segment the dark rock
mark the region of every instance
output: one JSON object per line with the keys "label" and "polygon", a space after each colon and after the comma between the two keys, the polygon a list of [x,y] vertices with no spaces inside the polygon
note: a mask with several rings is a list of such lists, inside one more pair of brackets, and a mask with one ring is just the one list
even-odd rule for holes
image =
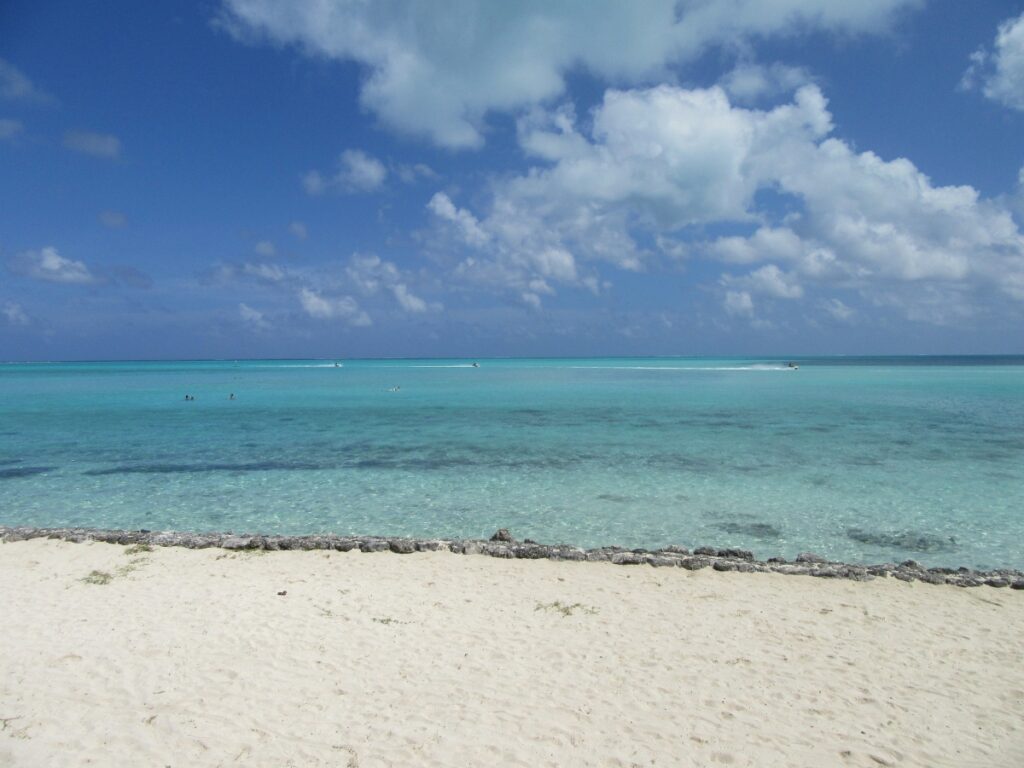
{"label": "dark rock", "polygon": [[795,559],[796,563],[826,563],[829,561],[824,557],[815,553],[807,552],[802,552],[797,555]]}
{"label": "dark rock", "polygon": [[285,596],[287,595],[287,591],[285,590],[284,590],[277,592],[277,595],[280,596]]}
{"label": "dark rock", "polygon": [[501,543],[486,542],[481,547],[482,553],[489,556],[510,559],[516,556],[513,548]]}
{"label": "dark rock", "polygon": [[680,562],[680,566],[688,570],[694,571],[709,567],[711,564],[710,558],[697,556],[695,557],[682,558]]}
{"label": "dark rock", "polygon": [[58,539],[72,542],[143,543],[151,545],[196,548],[219,546],[229,549],[330,549],[348,551],[357,547],[365,552],[393,551],[404,554],[416,551],[448,551],[459,554],[485,554],[493,557],[582,561],[608,561],[623,565],[649,564],[660,567],[682,567],[689,570],[698,570],[712,565],[719,571],[763,572],[769,571],[790,575],[812,575],[821,578],[841,578],[861,581],[890,576],[905,581],[973,587],[983,585],[1024,589],[1024,572],[1012,569],[977,571],[964,567],[954,569],[946,567],[927,568],[910,559],[899,565],[887,563],[864,566],[830,562],[817,555],[802,552],[795,563],[788,563],[781,557],[758,563],[747,550],[700,547],[689,557],[685,548],[671,546],[652,552],[642,548],[632,550],[611,546],[589,550],[563,545],[548,546],[525,540],[522,544],[509,541],[391,539],[384,537],[346,537],[331,535],[295,536],[266,536],[245,534],[133,531],[78,528],[0,527],[0,541],[11,542],[40,538]]}
{"label": "dark rock", "polygon": [[537,544],[537,542],[531,539],[528,538],[524,540],[525,545],[526,544]]}
{"label": "dark rock", "polygon": [[651,555],[648,560],[649,564],[654,567],[674,567],[678,565],[679,559],[655,555]]}
{"label": "dark rock", "polygon": [[499,542],[513,542],[514,540],[510,532],[507,528],[501,528],[491,536],[490,541]]}
{"label": "dark rock", "polygon": [[436,540],[429,540],[425,541],[419,541],[415,542],[416,549],[423,552],[428,551],[438,551],[442,549],[447,549],[447,544],[444,542]]}
{"label": "dark rock", "polygon": [[617,565],[639,565],[647,562],[647,556],[643,554],[630,552],[618,552],[611,556],[611,562]]}
{"label": "dark rock", "polygon": [[522,559],[540,559],[548,557],[552,554],[549,549],[541,545],[524,543],[524,544],[512,547],[512,556]]}
{"label": "dark rock", "polygon": [[752,552],[746,550],[731,548],[727,548],[725,549],[719,549],[716,553],[718,557],[740,559],[750,561],[754,561],[754,556]]}

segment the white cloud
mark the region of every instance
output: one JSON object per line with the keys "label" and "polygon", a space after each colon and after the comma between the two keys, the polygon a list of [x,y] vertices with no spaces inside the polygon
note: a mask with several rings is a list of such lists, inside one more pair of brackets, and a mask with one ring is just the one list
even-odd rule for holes
{"label": "white cloud", "polygon": [[725,297],[723,306],[728,314],[735,316],[752,318],[754,314],[754,305],[751,295],[745,291],[727,291]]}
{"label": "white cloud", "polygon": [[127,218],[125,214],[119,211],[113,210],[103,210],[98,216],[100,222],[106,227],[112,229],[120,229],[127,226]]}
{"label": "white cloud", "polygon": [[489,237],[477,220],[469,211],[457,208],[448,196],[442,192],[438,192],[433,195],[427,206],[430,211],[440,218],[454,224],[461,238],[471,246],[482,246],[488,242]]}
{"label": "white cloud", "polygon": [[83,262],[69,259],[60,256],[56,248],[49,246],[37,251],[28,251],[17,255],[8,264],[8,269],[17,274],[48,282],[74,284],[88,284],[98,281]]}
{"label": "white cloud", "polygon": [[821,302],[821,307],[831,316],[835,319],[842,322],[850,322],[856,317],[856,311],[837,298],[831,298]]}
{"label": "white cloud", "polygon": [[266,319],[263,313],[251,307],[244,303],[240,303],[238,308],[241,319],[246,323],[259,330],[266,330],[270,328],[270,324]]}
{"label": "white cloud", "polygon": [[440,303],[428,302],[413,294],[407,286],[408,276],[393,263],[383,260],[373,254],[357,254],[352,256],[346,269],[347,277],[366,295],[375,295],[383,289],[389,290],[400,307],[406,312],[419,313],[430,311],[439,311],[444,308]]}
{"label": "white cloud", "polygon": [[341,319],[351,326],[362,327],[371,325],[372,321],[367,313],[359,308],[358,304],[352,296],[326,297],[316,291],[304,287],[299,293],[299,297],[302,308],[310,316],[319,319]]}
{"label": "white cloud", "polygon": [[400,283],[391,287],[396,300],[405,311],[413,313],[421,313],[426,312],[430,308],[424,300],[414,295],[407,289],[406,285]]}
{"label": "white cloud", "polygon": [[308,230],[305,224],[300,221],[294,221],[289,224],[289,232],[295,237],[300,240],[305,240],[308,236]]}
{"label": "white cloud", "polygon": [[[536,111],[520,121],[519,137],[525,151],[539,159],[539,164],[521,176],[498,180],[484,215],[456,208],[447,197],[435,197],[430,207],[444,219],[471,223],[474,236],[460,238],[469,253],[454,270],[455,277],[520,292],[537,276],[572,285],[594,276],[592,262],[607,262],[624,269],[644,269],[653,259],[641,243],[651,242],[668,251],[754,266],[753,272],[728,278],[745,292],[791,299],[829,287],[857,291],[869,300],[883,294],[898,295],[908,318],[918,300],[929,307],[917,317],[937,317],[942,307],[933,295],[959,285],[949,305],[951,315],[1000,293],[1014,300],[1024,299],[1024,239],[1005,203],[984,199],[970,186],[937,186],[908,159],[885,160],[871,152],[856,152],[845,142],[830,136],[833,121],[819,87],[806,84],[788,102],[765,111],[734,106],[721,88],[687,90],[666,85],[638,91],[608,91],[585,134],[576,127],[571,110]],[[701,242],[699,232],[709,225],[755,226],[754,232]],[[784,214],[762,206],[757,193],[764,189],[785,200]]]}
{"label": "white cloud", "polygon": [[387,177],[387,169],[379,160],[359,150],[349,150],[341,153],[338,162],[338,169],[332,177],[324,177],[318,170],[310,171],[303,178],[303,186],[309,195],[318,195],[332,189],[350,193],[375,191],[382,187]]}
{"label": "white cloud", "polygon": [[19,120],[5,118],[0,120],[0,140],[11,139],[23,130],[23,125]]}
{"label": "white cloud", "polygon": [[268,258],[273,257],[276,253],[276,248],[272,242],[268,240],[263,240],[256,243],[254,250],[257,255]]}
{"label": "white cloud", "polygon": [[250,263],[244,263],[241,268],[241,272],[246,275],[252,277],[268,282],[278,283],[284,280],[287,276],[286,272],[280,267],[274,264],[260,263],[256,264]]}
{"label": "white cloud", "polygon": [[0,314],[8,325],[15,326],[24,326],[30,324],[30,320],[28,316],[24,311],[20,304],[10,301],[0,304]]}
{"label": "white cloud", "polygon": [[371,295],[376,294],[380,289],[382,285],[387,286],[392,285],[400,279],[399,269],[392,263],[382,260],[374,254],[356,254],[352,256],[346,269],[346,273],[363,294]]}
{"label": "white cloud", "polygon": [[795,275],[781,271],[775,264],[768,264],[744,276],[737,278],[730,276],[723,278],[724,284],[740,286],[752,293],[759,293],[776,298],[789,299],[796,299],[802,297],[804,292]]}
{"label": "white cloud", "polygon": [[1019,17],[1008,19],[999,25],[992,52],[982,47],[970,56],[971,63],[961,82],[961,86],[967,89],[980,87],[986,97],[1009,108],[1024,111],[1024,12]]}
{"label": "white cloud", "polygon": [[63,143],[65,147],[74,151],[105,159],[116,159],[120,156],[121,148],[120,140],[114,135],[82,131],[69,131],[64,134]]}
{"label": "white cloud", "polygon": [[48,102],[53,101],[51,97],[38,89],[29,78],[9,62],[4,59],[0,58],[0,97],[9,100],[19,100],[33,102]]}
{"label": "white cloud", "polygon": [[440,178],[439,174],[427,165],[422,163],[417,163],[413,164],[399,164],[394,169],[395,173],[404,184],[412,184],[422,180],[426,180],[435,181]]}
{"label": "white cloud", "polygon": [[810,83],[812,79],[806,70],[778,63],[764,65],[748,62],[742,62],[721,78],[720,84],[734,102],[742,104],[752,103],[765,98],[771,98],[790,93],[800,87]]}
{"label": "white cloud", "polygon": [[315,196],[323,193],[327,187],[328,183],[319,172],[314,170],[308,172],[303,176],[302,181],[303,187],[308,195]]}
{"label": "white cloud", "polygon": [[224,0],[220,23],[239,39],[296,46],[307,55],[360,62],[369,71],[361,92],[362,103],[398,131],[424,135],[445,147],[474,147],[483,144],[483,123],[488,112],[516,110],[553,99],[565,91],[565,74],[578,66],[599,78],[625,84],[642,82],[665,73],[670,65],[691,61],[713,46],[737,46],[754,37],[787,36],[815,31],[872,32],[886,30],[897,12],[922,5],[922,0],[860,0],[854,3],[831,0],[650,0],[641,4],[607,0],[568,0],[561,2],[494,3],[489,0],[465,0],[453,11],[439,16],[435,3],[412,0],[382,0],[372,3],[326,0],[282,3],[271,0]]}

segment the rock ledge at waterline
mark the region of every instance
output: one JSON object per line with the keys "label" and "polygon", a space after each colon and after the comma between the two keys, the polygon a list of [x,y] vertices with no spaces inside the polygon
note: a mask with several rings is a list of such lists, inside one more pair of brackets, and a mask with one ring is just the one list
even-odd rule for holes
{"label": "rock ledge at waterline", "polygon": [[391,537],[322,535],[294,536],[269,536],[253,534],[136,531],[81,528],[0,527],[0,541],[11,542],[40,538],[58,539],[76,543],[94,541],[126,545],[141,544],[197,549],[219,547],[230,550],[321,550],[410,553],[430,551],[446,551],[457,554],[477,554],[510,559],[540,559],[574,561],[601,561],[619,565],[649,565],[655,567],[679,567],[692,571],[710,567],[717,571],[764,572],[866,581],[879,577],[965,587],[985,586],[1024,589],[1024,572],[1012,569],[976,570],[968,568],[926,567],[912,560],[896,563],[861,565],[829,561],[812,553],[802,553],[793,561],[776,558],[758,562],[750,551],[731,548],[698,547],[694,550],[673,546],[658,550],[628,549],[613,546],[586,549],[565,545],[540,544],[530,540],[516,541],[506,529],[500,529],[490,540],[464,539],[415,539]]}

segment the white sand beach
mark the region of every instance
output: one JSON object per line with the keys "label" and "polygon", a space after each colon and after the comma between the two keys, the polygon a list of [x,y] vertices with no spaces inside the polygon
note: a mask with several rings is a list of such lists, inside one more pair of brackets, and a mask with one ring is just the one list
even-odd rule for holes
{"label": "white sand beach", "polygon": [[[0,544],[0,766],[717,766],[1024,766],[1024,592],[985,587],[970,589],[879,579],[866,583],[788,576],[460,556],[444,553],[237,552],[168,548],[132,554],[119,545],[36,540]],[[95,571],[111,575],[108,584],[82,581]]]}

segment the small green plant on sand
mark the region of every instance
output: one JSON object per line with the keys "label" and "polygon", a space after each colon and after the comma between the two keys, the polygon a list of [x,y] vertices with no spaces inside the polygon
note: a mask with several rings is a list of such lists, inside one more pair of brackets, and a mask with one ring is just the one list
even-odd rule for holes
{"label": "small green plant on sand", "polygon": [[535,611],[545,610],[559,612],[565,617],[573,615],[574,611],[579,610],[585,614],[592,615],[599,613],[596,608],[579,603],[569,604],[559,601],[555,601],[550,603],[542,603],[538,602],[535,607]]}
{"label": "small green plant on sand", "polygon": [[144,553],[152,552],[153,548],[150,544],[141,543],[126,547],[124,551],[124,555],[134,555]]}
{"label": "small green plant on sand", "polygon": [[109,572],[94,570],[80,580],[83,582],[89,584],[102,585],[106,585],[114,578]]}
{"label": "small green plant on sand", "polygon": [[406,621],[402,621],[389,617],[374,617],[372,620],[377,623],[385,625],[398,624],[409,624],[410,622]]}

